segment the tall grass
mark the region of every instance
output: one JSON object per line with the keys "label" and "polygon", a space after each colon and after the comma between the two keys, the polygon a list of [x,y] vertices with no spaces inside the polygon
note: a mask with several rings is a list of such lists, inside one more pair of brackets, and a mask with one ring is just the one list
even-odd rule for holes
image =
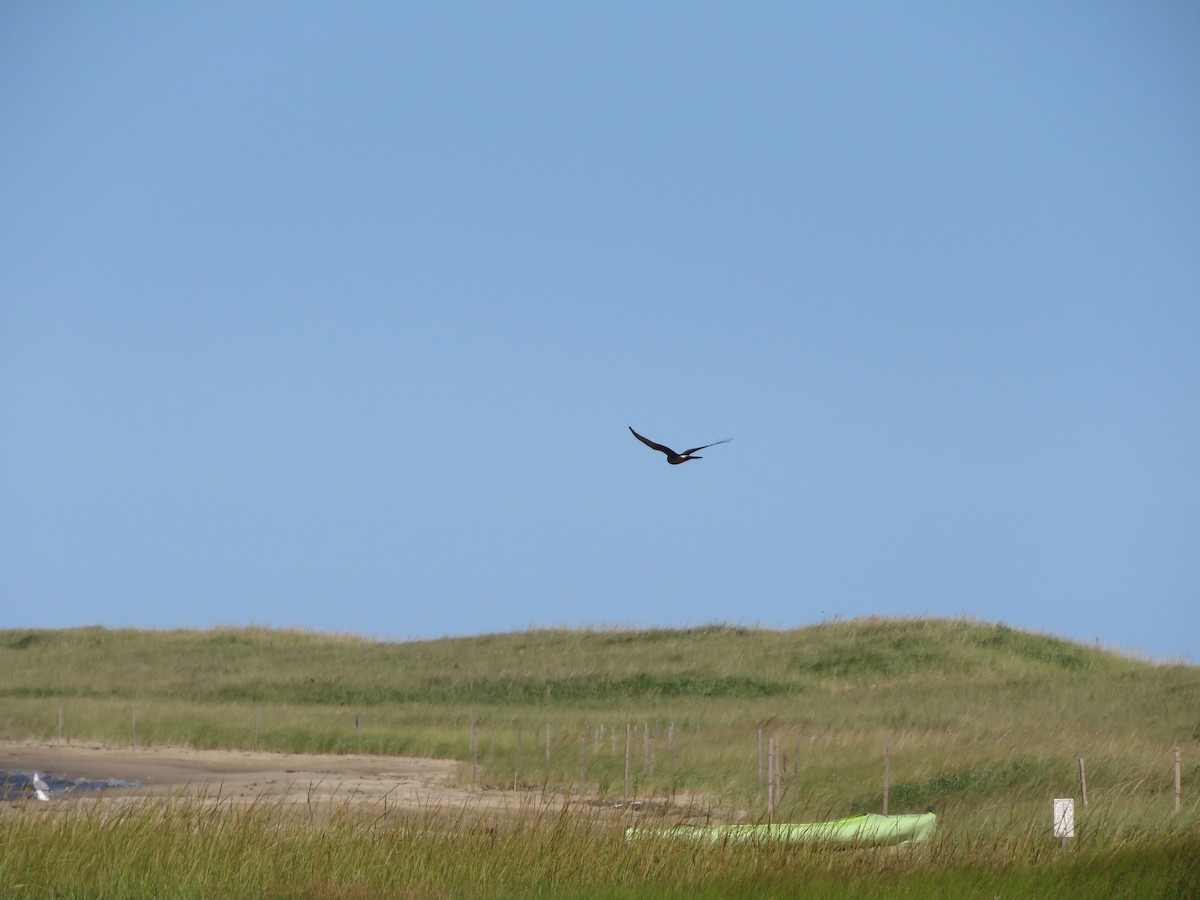
{"label": "tall grass", "polygon": [[341,804],[319,807],[260,801],[247,806],[225,801],[214,804],[183,797],[129,803],[77,803],[65,808],[10,810],[0,818],[0,891],[4,896],[115,897],[446,897],[561,896],[584,897],[906,896],[915,897],[1051,896],[1192,897],[1200,890],[1200,848],[1195,819],[1162,821],[1151,829],[1085,828],[1073,846],[1064,849],[1035,828],[1008,828],[1001,834],[982,834],[967,828],[943,829],[927,844],[888,849],[824,849],[763,844],[712,845],[662,838],[626,843],[623,833],[632,813],[616,816],[587,807],[526,805],[502,819],[474,810],[406,812]]}

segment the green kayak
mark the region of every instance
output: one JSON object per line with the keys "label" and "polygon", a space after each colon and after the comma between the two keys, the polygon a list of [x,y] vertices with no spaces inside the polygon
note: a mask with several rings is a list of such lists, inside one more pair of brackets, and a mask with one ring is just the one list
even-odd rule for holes
{"label": "green kayak", "polygon": [[867,813],[828,822],[800,824],[787,823],[773,824],[739,824],[708,826],[680,826],[662,829],[627,829],[627,841],[644,837],[674,837],[713,842],[744,842],[751,841],[865,846],[902,844],[927,840],[935,830],[936,816],[930,813],[885,816]]}

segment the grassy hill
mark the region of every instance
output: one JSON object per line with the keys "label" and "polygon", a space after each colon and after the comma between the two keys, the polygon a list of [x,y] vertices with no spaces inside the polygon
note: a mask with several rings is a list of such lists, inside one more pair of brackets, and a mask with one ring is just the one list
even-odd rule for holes
{"label": "grassy hill", "polygon": [[61,708],[64,739],[193,745],[307,751],[415,754],[472,758],[471,725],[480,779],[565,785],[579,782],[581,756],[586,790],[624,793],[626,734],[630,734],[633,778],[638,792],[699,791],[751,809],[760,796],[759,730],[787,753],[790,802],[807,811],[876,808],[881,800],[882,748],[891,748],[891,808],[948,803],[1011,790],[1070,792],[1078,757],[1086,757],[1094,797],[1106,791],[1173,792],[1169,758],[1174,745],[1200,751],[1200,666],[1151,663],[1057,638],[969,620],[868,618],[782,631],[716,626],[676,630],[544,630],[403,643],[263,628],[162,631],[82,629],[0,631],[0,736],[56,739]]}

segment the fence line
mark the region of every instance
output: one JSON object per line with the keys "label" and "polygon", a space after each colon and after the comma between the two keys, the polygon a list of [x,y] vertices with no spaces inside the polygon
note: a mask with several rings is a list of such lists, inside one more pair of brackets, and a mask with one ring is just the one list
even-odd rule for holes
{"label": "fence line", "polygon": [[[667,777],[669,765],[670,784],[675,787],[683,770],[683,746],[685,733],[701,734],[700,724],[695,725],[694,731],[671,720],[665,730],[667,760],[660,765],[658,750],[664,735],[661,721],[644,720],[640,725],[626,722],[622,775],[622,800],[629,803],[644,781]],[[756,728],[755,781],[760,786],[768,820],[772,820],[798,778],[799,744],[785,748],[782,737]],[[599,763],[606,733],[612,759],[617,759],[617,726],[600,722],[583,726],[582,732],[564,731],[556,741],[552,721],[545,721],[544,776],[549,779],[559,753],[559,773],[571,772],[570,756],[563,756],[577,733],[579,737],[577,771],[579,791],[587,791],[589,771],[589,742],[591,762]],[[148,734],[154,743],[154,717],[136,703],[128,705],[129,746],[138,750],[139,711],[143,722],[143,738]],[[472,786],[480,784],[479,721],[475,715],[467,717],[468,747]],[[1173,806],[1177,812],[1182,808],[1183,790],[1182,749],[1177,745],[1172,748]],[[515,790],[521,782],[523,726],[514,720],[513,765],[512,783]],[[891,802],[891,755],[889,743],[883,749],[882,812],[889,815]],[[53,736],[54,746],[70,742],[65,704],[57,704]],[[263,740],[263,709],[255,708],[247,729],[255,751],[260,751]],[[1085,757],[1076,756],[1080,800],[1084,809],[1090,804]],[[492,724],[487,768],[493,771],[496,764],[497,728]],[[342,728],[352,728],[356,740],[359,736],[362,718],[361,713],[342,719]],[[605,774],[597,784],[599,790],[608,779]],[[639,742],[641,746],[640,768],[637,756]]]}

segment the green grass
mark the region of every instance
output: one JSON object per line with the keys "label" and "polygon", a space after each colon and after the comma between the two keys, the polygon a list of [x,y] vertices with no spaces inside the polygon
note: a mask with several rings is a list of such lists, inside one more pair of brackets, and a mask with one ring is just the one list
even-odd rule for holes
{"label": "green grass", "polygon": [[[712,626],[681,630],[549,630],[405,643],[261,628],[158,632],[99,629],[0,631],[0,738],[55,740],[61,708],[65,739],[127,746],[135,713],[137,743],[238,748],[261,749],[444,756],[468,761],[474,722],[480,787],[520,785],[620,800],[625,792],[626,733],[632,735],[629,793],[725,820],[762,818],[766,794],[759,776],[758,735],[776,738],[787,759],[777,820],[812,821],[881,808],[883,747],[890,749],[890,810],[939,812],[936,840],[907,854],[649,846],[624,846],[620,823],[577,806],[549,817],[540,808],[501,822],[431,811],[422,817],[343,810],[331,816],[266,804],[217,811],[188,802],[104,810],[77,803],[65,811],[5,816],[0,841],[0,894],[318,896],[739,896],[790,895],[801,882],[816,896],[1049,896],[1053,895],[1184,896],[1195,893],[1200,844],[1200,666],[1132,659],[1109,650],[972,620],[862,619],[784,631]],[[1078,796],[1077,758],[1087,759],[1089,807],[1077,806],[1080,836],[1065,853],[1049,836],[1051,798]],[[1183,750],[1184,805],[1175,813],[1171,751]]]}
{"label": "green grass", "polygon": [[1028,826],[989,836],[945,827],[928,843],[900,849],[835,850],[760,844],[711,845],[665,839],[626,843],[622,834],[627,821],[568,804],[542,807],[531,804],[502,820],[469,811],[395,812],[340,804],[318,810],[281,802],[213,805],[182,797],[129,804],[74,804],[64,810],[33,807],[0,815],[0,889],[4,896],[107,897],[714,897],[1056,897],[1060,896],[1193,897],[1200,888],[1200,848],[1194,816],[1120,834],[1110,828],[1089,828],[1066,850]]}

